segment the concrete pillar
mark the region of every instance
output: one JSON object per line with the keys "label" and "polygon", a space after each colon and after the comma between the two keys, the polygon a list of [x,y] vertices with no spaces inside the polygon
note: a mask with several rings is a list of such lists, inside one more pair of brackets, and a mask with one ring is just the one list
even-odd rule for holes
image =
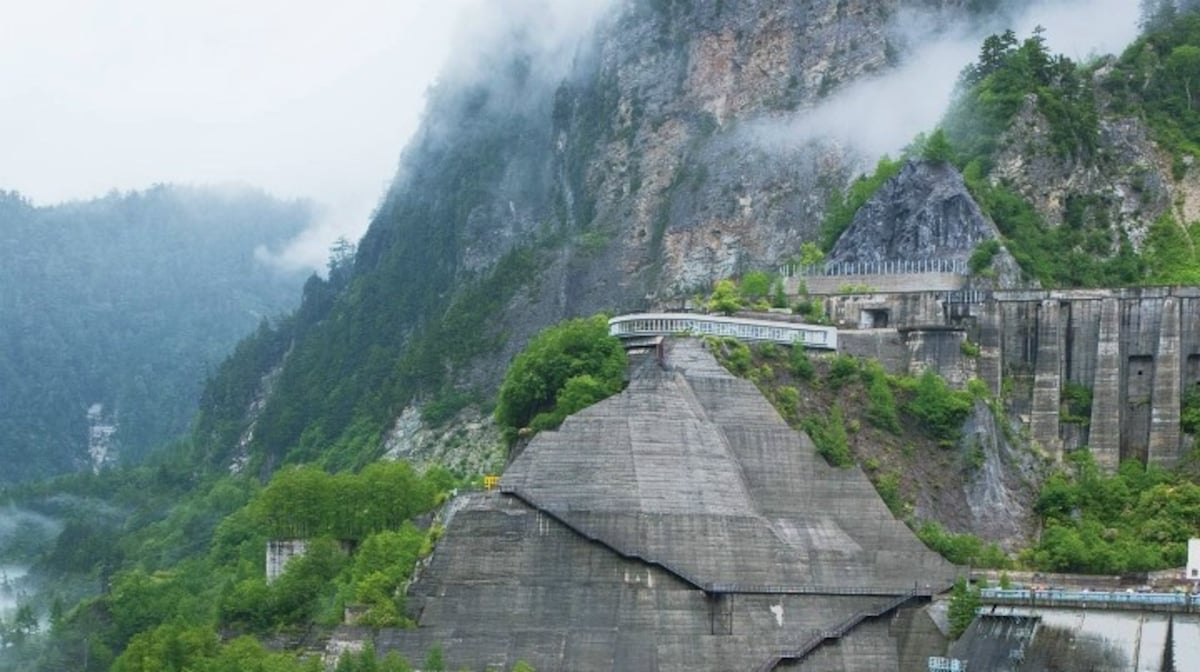
{"label": "concrete pillar", "polygon": [[1002,390],[1002,324],[999,301],[987,300],[979,306],[979,336],[980,354],[978,364],[978,375],[994,396],[999,397]]}
{"label": "concrete pillar", "polygon": [[303,539],[284,539],[282,540],[268,540],[266,552],[266,577],[267,583],[272,583],[282,574],[288,563],[294,558],[306,555],[308,542]]}
{"label": "concrete pillar", "polygon": [[1089,435],[1089,445],[1098,466],[1107,473],[1115,473],[1120,461],[1121,379],[1120,328],[1120,308],[1117,298],[1106,298],[1102,300],[1095,372],[1092,386],[1093,392],[1092,412]]}
{"label": "concrete pillar", "polygon": [[1180,342],[1180,300],[1171,295],[1163,300],[1152,395],[1148,463],[1163,466],[1171,466],[1178,460],[1180,444],[1180,405],[1181,383]]}
{"label": "concrete pillar", "polygon": [[1058,299],[1048,299],[1041,302],[1037,330],[1038,338],[1032,406],[1030,416],[1031,435],[1035,443],[1057,460],[1062,459],[1062,443],[1059,437],[1059,426],[1061,394],[1062,340],[1061,318]]}

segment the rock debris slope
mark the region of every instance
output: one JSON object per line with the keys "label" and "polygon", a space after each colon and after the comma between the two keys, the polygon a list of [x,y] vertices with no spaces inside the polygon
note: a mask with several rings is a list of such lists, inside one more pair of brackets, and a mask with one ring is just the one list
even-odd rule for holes
{"label": "rock debris slope", "polygon": [[[475,669],[527,660],[538,670],[754,670],[861,611],[872,611],[919,586],[943,589],[952,579],[956,569],[928,550],[890,514],[860,470],[836,470],[822,462],[808,438],[789,429],[752,385],[729,375],[696,341],[673,342],[665,369],[650,360],[636,367],[628,390],[569,418],[559,430],[538,435],[505,473],[500,492],[476,496],[457,514],[428,569],[410,591],[410,605],[419,626],[415,631],[387,631],[377,636],[377,651],[399,650],[418,659],[434,642],[440,642],[451,665]],[[906,669],[938,646],[916,635],[921,619],[906,611],[906,618],[868,620],[804,658],[803,669],[887,670]]]}

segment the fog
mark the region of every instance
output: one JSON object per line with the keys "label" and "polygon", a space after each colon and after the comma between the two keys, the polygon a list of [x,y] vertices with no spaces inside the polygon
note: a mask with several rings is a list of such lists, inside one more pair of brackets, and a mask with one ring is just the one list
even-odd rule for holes
{"label": "fog", "polygon": [[162,181],[195,184],[238,182],[259,186],[282,198],[309,197],[323,205],[322,239],[307,255],[298,249],[291,260],[323,267],[328,241],[342,234],[355,239],[365,228],[368,214],[393,174],[400,149],[417,126],[425,91],[449,53],[459,12],[483,0],[349,0],[345,2],[208,0],[200,2],[40,0],[6,5],[0,36],[0,189],[17,189],[41,205],[102,195],[112,189],[140,189]]}
{"label": "fog", "polygon": [[[312,198],[321,214],[315,227],[283,251],[263,251],[262,258],[285,267],[323,268],[330,243],[340,235],[356,241],[396,171],[401,150],[419,125],[427,91],[439,78],[455,82],[486,74],[496,43],[517,41],[533,55],[534,75],[549,81],[566,73],[582,35],[615,3],[611,0],[351,0],[346,3],[220,0],[174,3],[134,0],[99,3],[44,0],[8,7],[0,29],[0,101],[0,189],[15,189],[42,205],[168,182],[191,184],[249,183],[283,198]],[[906,15],[897,25],[914,46],[903,66],[879,80],[852,85],[815,110],[753,128],[767,145],[802,144],[817,138],[838,138],[869,157],[899,150],[917,133],[934,127],[945,107],[958,71],[974,57],[983,34],[954,32],[931,39],[922,34],[923,17]],[[1051,46],[1075,58],[1118,50],[1135,36],[1137,3],[1130,0],[1055,0],[1020,15],[1014,26],[1023,37],[1038,23],[1046,26]]]}
{"label": "fog", "polygon": [[900,65],[882,76],[852,83],[817,106],[785,117],[751,124],[748,131],[765,148],[790,149],[818,140],[835,141],[869,163],[885,154],[897,155],[917,134],[935,129],[948,106],[960,71],[975,59],[985,36],[1011,26],[1022,40],[1041,24],[1050,50],[1080,61],[1121,50],[1137,37],[1138,5],[1131,0],[1053,0],[1015,11],[1008,25],[942,30],[934,35],[929,27],[941,25],[940,18],[916,13],[901,13],[891,28],[910,46]]}

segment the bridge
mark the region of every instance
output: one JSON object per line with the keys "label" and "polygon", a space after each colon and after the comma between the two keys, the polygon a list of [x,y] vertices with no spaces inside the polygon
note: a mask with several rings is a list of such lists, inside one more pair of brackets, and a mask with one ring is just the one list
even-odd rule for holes
{"label": "bridge", "polygon": [[681,335],[731,337],[746,341],[770,342],[787,345],[800,345],[807,348],[836,350],[838,331],[833,327],[801,323],[749,318],[683,313],[636,313],[615,317],[609,320],[609,334],[624,340],[658,336]]}

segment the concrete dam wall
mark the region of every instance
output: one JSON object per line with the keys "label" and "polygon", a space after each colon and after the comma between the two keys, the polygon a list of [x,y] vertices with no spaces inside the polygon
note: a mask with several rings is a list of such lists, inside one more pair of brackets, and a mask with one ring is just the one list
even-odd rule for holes
{"label": "concrete dam wall", "polygon": [[943,654],[947,642],[923,604],[923,596],[946,589],[959,570],[924,547],[904,524],[894,519],[861,470],[828,467],[806,435],[792,431],[750,382],[731,377],[695,340],[669,341],[665,366],[650,358],[634,367],[627,390],[568,418],[559,430],[536,435],[503,475],[499,492],[471,495],[454,518],[428,564],[408,593],[408,607],[416,629],[361,633],[379,652],[398,651],[418,662],[435,642],[444,650],[448,669],[507,669],[522,659],[540,671],[658,671],[791,669],[868,671],[925,669],[927,656]]}
{"label": "concrete dam wall", "polygon": [[[976,375],[1005,400],[1011,415],[1022,420],[1034,441],[1053,456],[1086,444],[1104,469],[1114,470],[1121,460],[1130,459],[1171,466],[1194,445],[1194,437],[1181,435],[1180,404],[1188,390],[1200,389],[1200,287],[1093,290],[880,293],[824,297],[828,313],[839,327],[861,330],[840,333],[841,348],[854,354],[878,357],[889,369],[916,372],[930,365],[956,384]],[[1092,402],[1087,418],[1064,413],[1064,392],[1069,386],[1089,390]],[[978,348],[978,355],[970,354],[972,346],[962,347],[966,340]]]}

